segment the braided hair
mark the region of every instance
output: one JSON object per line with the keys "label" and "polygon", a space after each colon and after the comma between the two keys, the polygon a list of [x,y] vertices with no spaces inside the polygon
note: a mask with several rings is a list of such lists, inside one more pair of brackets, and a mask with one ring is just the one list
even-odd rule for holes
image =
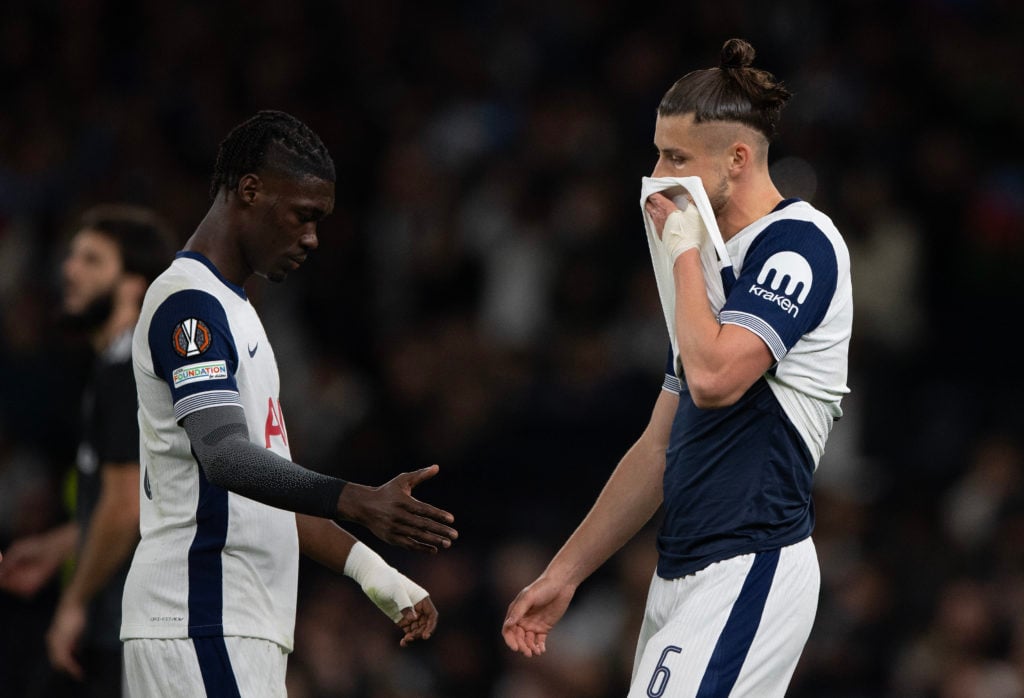
{"label": "braided hair", "polygon": [[760,132],[769,142],[775,137],[782,108],[792,95],[770,72],[751,67],[755,53],[754,48],[745,40],[734,38],[725,42],[721,50],[719,67],[693,71],[682,77],[666,92],[658,108],[658,115],[664,117],[693,113],[695,123],[722,121],[739,122]]}
{"label": "braided hair", "polygon": [[210,186],[210,199],[214,199],[222,188],[232,191],[244,175],[269,169],[294,178],[312,177],[333,183],[336,179],[333,160],[320,138],[307,125],[288,113],[272,110],[262,110],[232,129],[220,144]]}

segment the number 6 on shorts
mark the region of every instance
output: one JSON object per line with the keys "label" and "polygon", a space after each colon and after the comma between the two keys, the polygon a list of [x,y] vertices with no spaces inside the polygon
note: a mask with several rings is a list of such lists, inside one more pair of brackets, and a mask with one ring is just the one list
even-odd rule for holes
{"label": "number 6 on shorts", "polygon": [[669,645],[663,651],[653,673],[647,689],[647,696],[650,698],[661,698],[667,686],[671,673],[669,668],[663,664],[670,653],[681,653],[682,649],[680,647]]}

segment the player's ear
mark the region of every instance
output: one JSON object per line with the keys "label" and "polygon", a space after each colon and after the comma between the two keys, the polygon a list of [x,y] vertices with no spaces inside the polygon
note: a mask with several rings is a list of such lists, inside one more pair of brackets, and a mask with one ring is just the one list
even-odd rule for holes
{"label": "player's ear", "polygon": [[744,170],[752,161],[752,151],[751,146],[743,141],[736,141],[729,147],[729,164],[730,170],[737,174]]}
{"label": "player's ear", "polygon": [[262,187],[262,182],[259,176],[253,173],[242,176],[239,180],[236,192],[242,202],[248,205],[252,205],[255,201],[255,199]]}

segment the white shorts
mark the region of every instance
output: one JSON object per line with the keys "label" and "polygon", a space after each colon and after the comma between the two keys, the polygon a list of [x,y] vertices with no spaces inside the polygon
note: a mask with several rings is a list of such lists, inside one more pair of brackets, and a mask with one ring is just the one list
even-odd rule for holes
{"label": "white shorts", "polygon": [[124,660],[129,698],[195,698],[205,696],[209,698],[286,698],[286,681],[287,654],[282,647],[268,640],[244,637],[213,637],[189,639],[132,639],[124,641]]}
{"label": "white shorts", "polygon": [[777,551],[743,555],[715,563],[698,572],[678,579],[664,580],[655,574],[651,582],[633,668],[633,675],[628,698],[781,698],[784,694],[811,630],[816,612],[820,582],[820,573],[814,544],[810,538]]}

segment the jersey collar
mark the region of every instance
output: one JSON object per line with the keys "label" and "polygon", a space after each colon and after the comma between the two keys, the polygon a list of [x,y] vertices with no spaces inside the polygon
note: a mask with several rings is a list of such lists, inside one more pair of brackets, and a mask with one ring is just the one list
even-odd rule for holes
{"label": "jersey collar", "polygon": [[247,300],[247,296],[244,288],[231,282],[225,278],[212,262],[202,254],[194,251],[180,251],[176,253],[176,258],[188,258],[199,262],[206,266],[220,281],[243,300]]}
{"label": "jersey collar", "polygon": [[777,212],[781,210],[794,203],[801,201],[801,199],[796,197],[788,198],[781,201],[772,209],[771,213]]}

